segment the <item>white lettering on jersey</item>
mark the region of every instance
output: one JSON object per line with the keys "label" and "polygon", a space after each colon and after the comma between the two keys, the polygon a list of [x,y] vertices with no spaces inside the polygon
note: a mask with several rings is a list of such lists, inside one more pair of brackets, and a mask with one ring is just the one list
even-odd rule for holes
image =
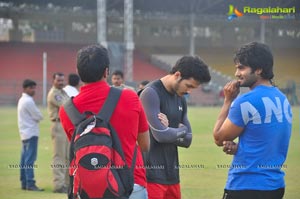
{"label": "white lettering on jersey", "polygon": [[253,124],[261,124],[261,117],[259,113],[255,107],[249,102],[240,103],[242,116],[245,126],[248,122],[253,121]]}
{"label": "white lettering on jersey", "polygon": [[284,105],[284,114],[286,118],[289,123],[292,123],[292,114],[290,109],[290,105],[287,99],[285,99],[284,103],[283,107]]}
{"label": "white lettering on jersey", "polygon": [[264,104],[266,116],[264,122],[265,123],[271,123],[272,114],[274,113],[276,118],[278,122],[282,122],[283,120],[282,107],[280,101],[280,100],[277,96],[276,98],[275,96],[277,107],[271,99],[267,97],[263,97],[262,100]]}
{"label": "white lettering on jersey", "polygon": [[[286,98],[282,104],[280,100],[277,96],[276,98],[275,96],[276,104],[268,97],[263,97],[262,100],[264,104],[266,116],[263,122],[266,123],[271,123],[272,117],[273,113],[274,114],[278,122],[282,123],[283,121],[283,116],[285,116],[286,120],[290,123],[292,123],[292,114],[291,112],[289,103],[287,99]],[[262,119],[261,115],[255,107],[249,102],[244,102],[240,104],[242,117],[245,125],[252,120],[253,124],[260,124],[262,123]]]}

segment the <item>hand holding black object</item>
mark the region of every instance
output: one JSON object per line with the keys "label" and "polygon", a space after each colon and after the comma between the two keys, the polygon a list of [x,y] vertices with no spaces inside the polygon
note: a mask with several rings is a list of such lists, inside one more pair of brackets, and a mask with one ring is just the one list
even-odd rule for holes
{"label": "hand holding black object", "polygon": [[235,142],[231,141],[224,141],[223,144],[223,150],[226,154],[231,155],[235,155],[237,151],[238,146]]}

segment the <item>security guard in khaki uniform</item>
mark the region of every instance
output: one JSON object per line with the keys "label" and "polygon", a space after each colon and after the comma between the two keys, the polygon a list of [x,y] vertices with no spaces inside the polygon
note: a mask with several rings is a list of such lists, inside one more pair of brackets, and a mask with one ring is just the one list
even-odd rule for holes
{"label": "security guard in khaki uniform", "polygon": [[68,189],[69,181],[68,169],[69,159],[68,161],[69,153],[69,143],[60,122],[59,113],[59,108],[69,97],[63,89],[64,85],[64,74],[60,73],[54,73],[53,76],[53,85],[48,94],[47,99],[47,103],[48,113],[52,124],[51,127],[51,133],[53,145],[54,154],[53,155],[53,161],[51,167],[53,171],[54,181],[53,179],[54,187],[54,193],[67,193]]}

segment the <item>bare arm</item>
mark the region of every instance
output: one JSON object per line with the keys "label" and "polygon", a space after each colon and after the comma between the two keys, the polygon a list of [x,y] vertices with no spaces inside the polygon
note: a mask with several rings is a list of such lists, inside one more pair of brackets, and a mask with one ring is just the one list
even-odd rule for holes
{"label": "bare arm", "polygon": [[145,131],[147,132],[143,132],[138,134],[138,139],[137,137],[138,144],[143,152],[148,152],[150,148],[150,144],[149,131]]}
{"label": "bare arm", "polygon": [[236,138],[242,133],[243,129],[243,128],[238,126],[234,124],[227,118],[232,101],[235,99],[239,92],[238,82],[234,81],[231,82],[227,83],[224,88],[224,93],[225,97],[223,106],[222,107],[219,115],[215,124],[213,134],[215,142],[218,146],[223,146],[225,140],[226,141],[232,141]]}

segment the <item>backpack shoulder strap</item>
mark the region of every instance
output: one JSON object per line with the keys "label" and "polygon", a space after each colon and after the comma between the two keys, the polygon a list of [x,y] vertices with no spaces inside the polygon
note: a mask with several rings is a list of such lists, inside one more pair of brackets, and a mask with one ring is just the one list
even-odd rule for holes
{"label": "backpack shoulder strap", "polygon": [[[75,128],[76,130],[76,128],[80,123],[82,121],[85,119],[86,119],[86,114],[82,114],[78,111],[73,102],[73,97],[72,97],[66,101],[63,106],[65,111]],[[69,149],[70,147],[69,154],[69,158],[71,164],[72,159],[73,161],[74,155],[74,144],[75,136],[76,132],[74,131],[71,139]]]}
{"label": "backpack shoulder strap", "polygon": [[[114,110],[122,92],[122,90],[118,88],[112,87],[111,86],[109,93],[109,94],[99,114],[97,115],[102,119],[103,119],[108,122],[109,122],[110,118],[111,117]],[[113,131],[111,131],[111,134],[113,138],[113,142],[116,147],[117,147],[116,150],[120,153],[124,160],[125,160],[125,156],[121,146],[120,141],[117,134]],[[136,161],[137,150],[137,146],[136,144],[134,151],[131,167],[131,173],[133,174]]]}
{"label": "backpack shoulder strap", "polygon": [[69,99],[64,103],[64,105],[63,106],[65,111],[67,114],[72,123],[75,127],[82,121],[86,118],[86,114],[81,114],[74,105],[73,101],[73,97]]}
{"label": "backpack shoulder strap", "polygon": [[118,88],[110,87],[110,90],[107,98],[104,103],[103,107],[102,107],[100,112],[98,114],[99,117],[108,122],[109,122],[110,119],[117,104],[121,94],[122,90]]}

